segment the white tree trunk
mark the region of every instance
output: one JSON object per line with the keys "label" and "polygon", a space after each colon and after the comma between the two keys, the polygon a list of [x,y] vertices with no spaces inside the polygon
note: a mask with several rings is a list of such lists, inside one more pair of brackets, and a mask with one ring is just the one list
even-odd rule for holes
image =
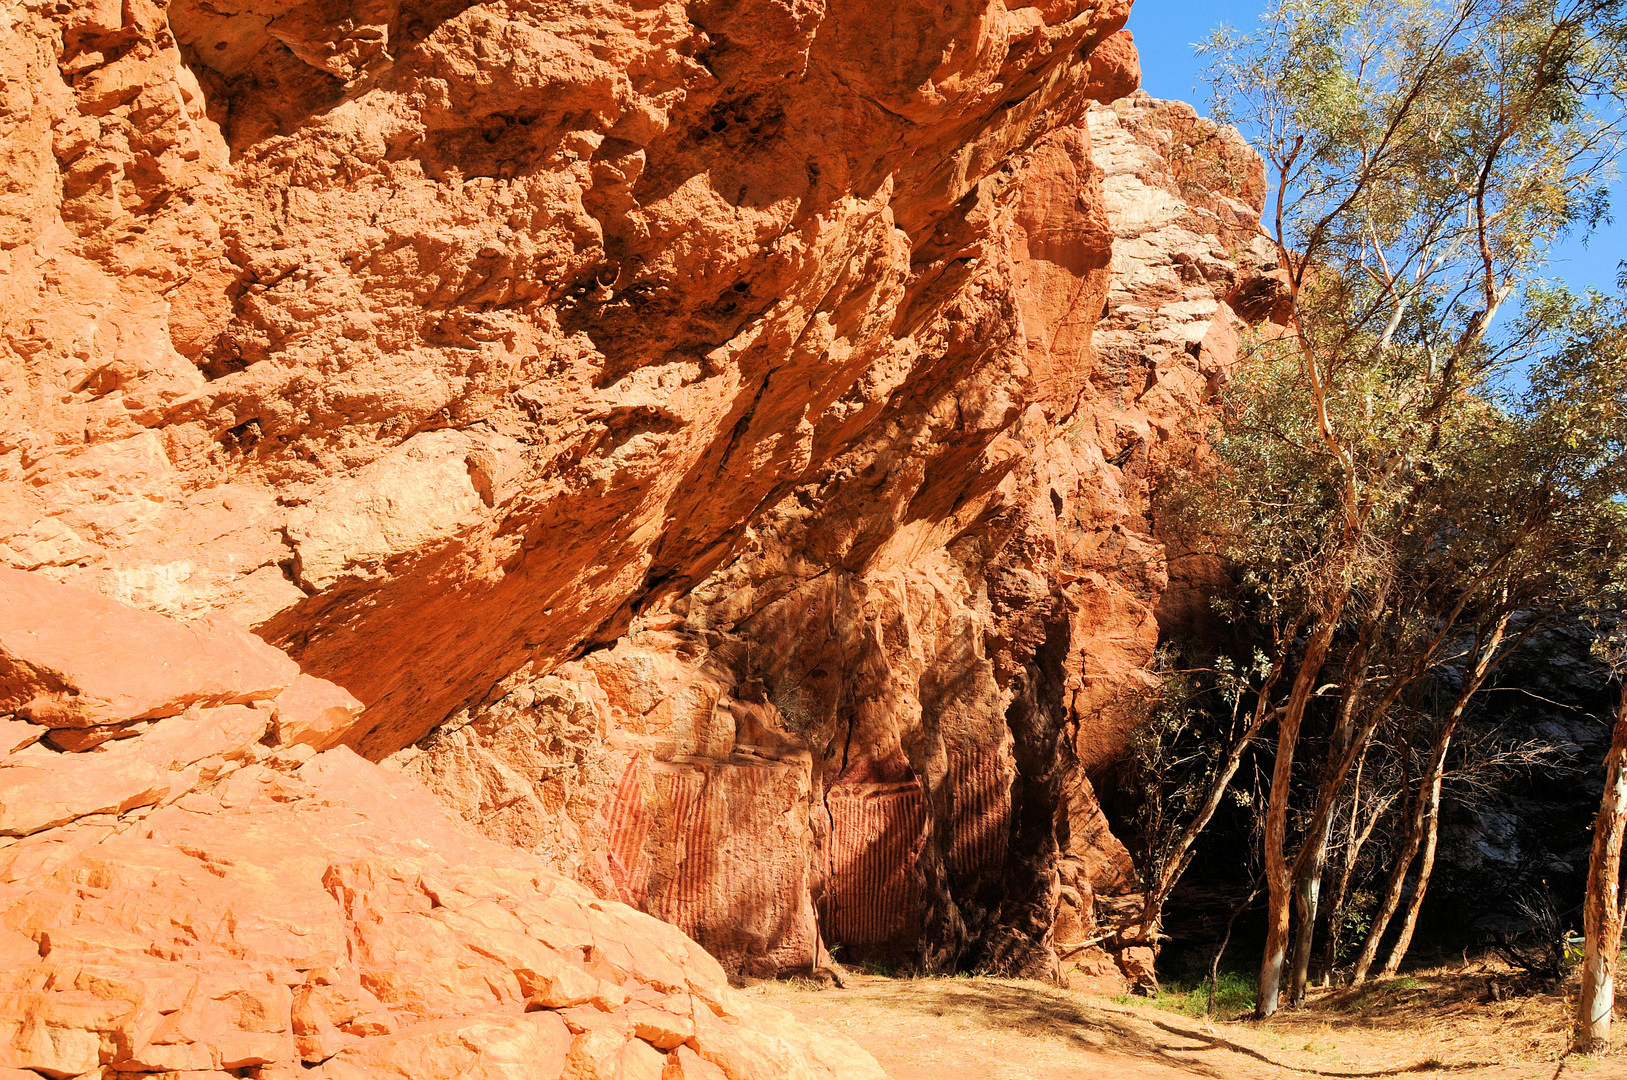
{"label": "white tree trunk", "polygon": [[1619,885],[1623,839],[1627,826],[1627,680],[1624,681],[1611,747],[1605,762],[1605,787],[1594,829],[1584,910],[1585,948],[1578,1013],[1577,1049],[1599,1052],[1609,1047],[1615,991],[1615,975],[1623,930]]}
{"label": "white tree trunk", "polygon": [[1394,978],[1410,946],[1432,873],[1438,841],[1439,816],[1443,775],[1437,771],[1431,789],[1425,839],[1414,890],[1400,932],[1381,971],[1381,978]]}

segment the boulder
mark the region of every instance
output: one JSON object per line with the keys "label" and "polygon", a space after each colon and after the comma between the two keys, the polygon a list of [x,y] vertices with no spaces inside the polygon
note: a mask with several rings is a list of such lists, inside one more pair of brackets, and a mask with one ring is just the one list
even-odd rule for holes
{"label": "boulder", "polygon": [[185,714],[158,722],[137,737],[115,743],[95,753],[55,753],[38,744],[0,760],[0,836],[25,836],[95,814],[121,814],[134,809],[169,802],[257,757],[258,743],[272,722],[268,713],[238,705],[188,710]]}
{"label": "boulder", "polygon": [[[241,736],[256,742],[272,726],[274,743],[322,749],[337,743],[360,721],[361,703],[336,684],[302,673],[285,654],[224,617],[181,620],[138,609],[37,574],[0,568],[0,758],[45,738],[46,746],[36,749],[36,762],[47,749],[74,754],[107,746],[95,765],[67,765],[67,771],[93,785],[116,773],[171,768],[193,732],[210,732],[196,745],[213,747],[190,758],[190,763],[228,750],[225,744]],[[251,737],[228,720],[245,716],[244,706],[251,703],[264,710]],[[148,724],[185,713],[197,715],[187,724]],[[0,776],[0,791],[21,778]],[[215,721],[199,723],[205,710]],[[73,806],[84,800],[64,794]]]}
{"label": "boulder", "polygon": [[135,609],[98,594],[59,584],[43,575],[0,568],[0,714],[8,713],[48,728],[76,728],[174,716],[191,707],[269,701],[299,676],[298,667],[287,656],[229,620],[217,617],[190,623]]}

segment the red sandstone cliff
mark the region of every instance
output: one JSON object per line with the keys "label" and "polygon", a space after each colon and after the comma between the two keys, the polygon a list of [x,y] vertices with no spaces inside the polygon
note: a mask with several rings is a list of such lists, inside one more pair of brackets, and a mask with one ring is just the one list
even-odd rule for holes
{"label": "red sandstone cliff", "polygon": [[[1147,662],[1164,614],[1183,604],[1147,517],[1149,484],[1232,363],[1237,318],[1225,298],[1254,296],[1264,262],[1247,244],[1262,180],[1248,149],[1183,108],[1138,97],[1126,5],[795,2],[127,2],[12,5],[0,31],[0,153],[0,553],[10,565],[167,615],[235,621],[360,700],[360,714],[326,712],[320,734],[420,780],[490,836],[530,850],[588,887],[672,921],[734,969],[769,971],[819,964],[832,943],[924,964],[1047,974],[1094,923],[1095,897],[1133,893],[1133,868],[1096,808],[1088,776],[1119,752],[1115,695]],[[66,744],[46,711],[21,720],[53,731],[32,754],[114,751]],[[133,713],[93,724],[123,736]]]}

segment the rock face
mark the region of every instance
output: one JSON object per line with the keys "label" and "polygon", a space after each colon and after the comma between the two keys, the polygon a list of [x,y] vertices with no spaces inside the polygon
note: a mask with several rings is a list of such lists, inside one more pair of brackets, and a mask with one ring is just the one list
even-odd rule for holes
{"label": "rock face", "polygon": [[[1088,122],[1055,138],[1090,156],[1066,168],[1044,143],[1019,176],[1012,223],[1014,316],[1030,351],[1056,342],[1056,296],[1101,313],[1068,361],[1073,410],[1052,420],[1037,405],[1013,430],[1013,468],[974,513],[933,527],[907,524],[863,565],[807,566],[797,561],[830,525],[813,494],[770,508],[745,538],[746,552],[665,610],[639,616],[616,644],[513,685],[495,704],[464,710],[420,743],[387,759],[421,779],[488,834],[543,853],[595,888],[683,927],[735,968],[765,972],[818,965],[832,942],[846,954],[1049,975],[1058,959],[1096,978],[1138,977],[1150,954],[1069,947],[1094,936],[1098,903],[1121,914],[1138,887],[1133,865],[1096,807],[1088,777],[1119,754],[1126,715],[1115,706],[1150,658],[1160,623],[1201,617],[1205,567],[1177,564],[1175,587],[1149,518],[1150,487],[1168,455],[1188,452],[1207,402],[1227,377],[1243,322],[1232,308],[1270,299],[1269,254],[1254,238],[1263,186],[1259,163],[1235,133],[1198,119],[1189,107],[1136,95],[1090,110]],[[1076,273],[1035,257],[1034,235],[1085,263]]]}
{"label": "rock face", "polygon": [[[0,781],[0,1069],[38,1077],[207,1077],[621,1078],[881,1077],[870,1057],[840,1036],[814,1036],[770,1009],[748,1008],[730,989],[719,964],[677,930],[553,874],[534,856],[477,836],[420,787],[341,748],[321,752],[275,734],[288,689],[265,685],[265,671],[306,681],[292,712],[309,711],[321,687],[272,648],[231,627],[214,632],[125,608],[119,634],[108,633],[115,603],[12,571],[0,575],[11,596],[26,591],[37,604],[9,612],[0,690],[13,699],[47,669],[65,696],[121,702],[117,740],[95,749],[52,749],[61,712],[9,721]],[[156,643],[144,669],[108,648],[128,631]],[[136,675],[121,686],[108,683],[108,671],[119,660]],[[169,705],[141,692],[162,683]],[[172,640],[191,646],[181,655],[161,651]],[[247,704],[206,704],[224,693]]]}
{"label": "rock face", "polygon": [[[691,934],[731,969],[762,972],[818,966],[832,947],[919,964],[1049,975],[1095,924],[1096,903],[1133,903],[1134,867],[1097,809],[1089,779],[1122,749],[1122,688],[1140,678],[1164,618],[1187,614],[1202,567],[1171,571],[1148,515],[1149,488],[1226,374],[1240,321],[1271,315],[1269,267],[1247,240],[1262,192],[1259,164],[1238,140],[1179,107],[1128,95],[1138,76],[1123,3],[954,1],[932,8],[841,0],[237,2],[8,3],[0,43],[5,184],[0,205],[0,552],[12,566],[164,614],[232,620],[286,650],[317,683],[288,684],[284,742],[345,746],[417,778],[486,833]],[[56,705],[45,674],[27,698]]]}

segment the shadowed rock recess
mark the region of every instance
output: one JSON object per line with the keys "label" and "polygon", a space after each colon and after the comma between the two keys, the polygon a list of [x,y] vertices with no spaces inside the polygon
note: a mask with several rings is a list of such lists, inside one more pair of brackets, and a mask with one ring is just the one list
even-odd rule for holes
{"label": "shadowed rock recess", "polygon": [[[0,562],[0,720],[6,994],[29,995],[0,1063],[50,1076],[215,1069],[269,1077],[296,1059],[341,1075],[511,1075],[512,1060],[560,1050],[584,1076],[867,1076],[851,1048],[736,1009],[711,958],[624,903],[678,927],[731,971],[765,975],[852,958],[1043,977],[1069,963],[1120,986],[1151,961],[1142,948],[1090,946],[1099,913],[1134,907],[1135,870],[1098,809],[1089,781],[1123,752],[1123,691],[1143,678],[1160,626],[1202,617],[1203,566],[1166,558],[1148,511],[1162,463],[1189,450],[1245,323],[1271,317],[1272,257],[1251,234],[1264,188],[1259,162],[1235,134],[1140,93],[1126,3],[818,0],[336,0],[0,0]],[[717,1048],[721,1023],[780,1071]],[[488,839],[438,818],[425,788]]]}

